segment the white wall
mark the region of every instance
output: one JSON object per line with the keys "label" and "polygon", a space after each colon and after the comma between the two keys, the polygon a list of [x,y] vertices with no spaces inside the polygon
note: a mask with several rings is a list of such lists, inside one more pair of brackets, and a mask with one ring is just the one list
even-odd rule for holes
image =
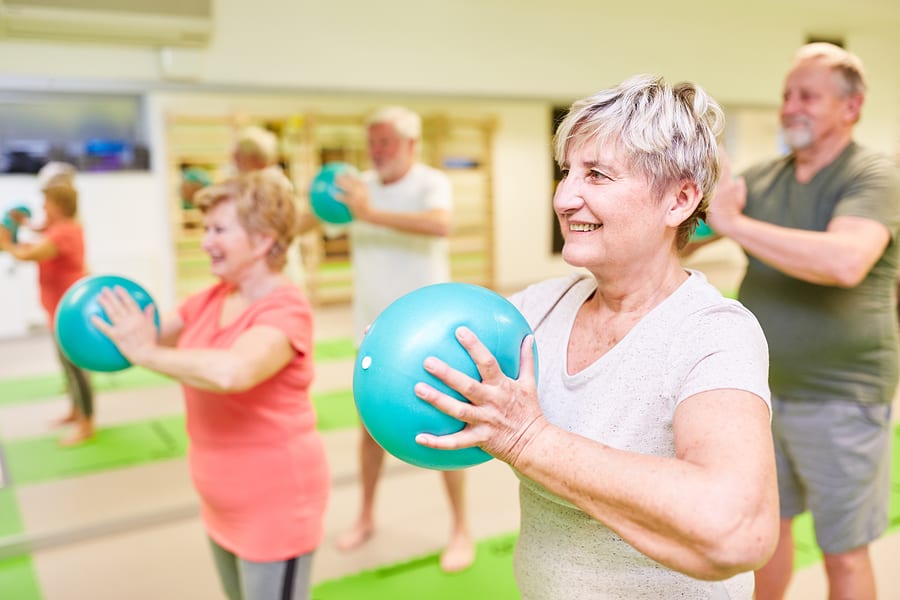
{"label": "white wall", "polygon": [[[585,95],[640,71],[653,71],[700,82],[726,103],[768,103],[777,98],[787,57],[811,34],[840,37],[882,76],[877,93],[897,98],[897,77],[893,70],[898,54],[896,31],[900,28],[900,5],[894,0],[861,0],[850,7],[841,0],[757,0],[753,2],[684,0],[675,6],[663,1],[624,4],[584,0],[455,0],[451,2],[413,0],[300,2],[293,0],[218,0],[215,4],[215,33],[207,49],[188,54],[199,83],[262,86],[308,90],[547,98],[570,98]],[[64,79],[105,79],[153,84],[163,80],[159,51],[152,49],[0,41],[0,73],[37,77],[52,86]]]}

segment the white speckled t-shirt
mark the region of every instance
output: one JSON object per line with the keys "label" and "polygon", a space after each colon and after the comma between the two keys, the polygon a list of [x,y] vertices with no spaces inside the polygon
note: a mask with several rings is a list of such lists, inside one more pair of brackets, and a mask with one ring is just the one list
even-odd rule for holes
{"label": "white speckled t-shirt", "polygon": [[[427,285],[450,281],[449,242],[447,237],[406,232],[362,221],[352,221],[350,233],[353,273],[353,303],[355,344],[360,345],[367,326],[371,324],[384,309],[401,296]],[[453,210],[452,184],[444,172],[417,162],[402,179],[389,184],[382,184],[373,170],[361,174],[368,188],[371,207],[383,211],[405,213],[423,212],[435,209]]]}
{"label": "white speckled t-shirt", "polygon": [[[695,394],[712,389],[732,388],[750,391],[769,403],[767,342],[754,316],[737,302],[723,298],[699,271],[692,274],[674,293],[645,316],[617,345],[576,375],[567,375],[565,365],[568,341],[577,310],[597,287],[594,278],[584,275],[551,280],[536,284],[511,297],[535,330],[539,362],[539,397],[545,415],[552,424],[622,450],[669,457],[675,455],[672,421],[677,403]],[[751,599],[753,591],[753,575],[749,571],[722,582],[701,581],[669,569],[640,553],[605,525],[523,476],[520,485],[521,526],[515,553],[515,575],[524,600],[626,599]]]}

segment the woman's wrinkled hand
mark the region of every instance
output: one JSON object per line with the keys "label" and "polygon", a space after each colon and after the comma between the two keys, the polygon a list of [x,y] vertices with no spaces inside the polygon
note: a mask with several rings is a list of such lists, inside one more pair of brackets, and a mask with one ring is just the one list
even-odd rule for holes
{"label": "woman's wrinkled hand", "polygon": [[493,456],[515,467],[523,452],[529,444],[547,425],[538,401],[534,368],[533,336],[529,335],[523,340],[520,352],[520,370],[518,379],[509,378],[502,371],[496,359],[468,327],[459,327],[454,334],[477,366],[481,381],[472,378],[434,357],[428,357],[424,362],[425,370],[470,401],[461,401],[423,382],[417,383],[414,389],[417,396],[448,415],[463,422],[467,425],[457,433],[441,436],[423,433],[416,436],[417,443],[436,449],[457,449],[478,446]]}

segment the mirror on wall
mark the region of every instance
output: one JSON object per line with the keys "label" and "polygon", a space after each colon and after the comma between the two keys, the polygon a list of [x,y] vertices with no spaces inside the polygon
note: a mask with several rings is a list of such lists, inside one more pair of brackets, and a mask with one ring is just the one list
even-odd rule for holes
{"label": "mirror on wall", "polygon": [[111,95],[103,94],[0,92],[0,173],[36,173],[47,161],[62,161],[71,163],[82,171],[149,170],[150,158],[144,124],[142,96],[136,95]]}

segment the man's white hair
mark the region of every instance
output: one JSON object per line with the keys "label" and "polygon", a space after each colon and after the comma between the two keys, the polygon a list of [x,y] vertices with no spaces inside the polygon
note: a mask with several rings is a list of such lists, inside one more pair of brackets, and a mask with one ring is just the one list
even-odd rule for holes
{"label": "man's white hair", "polygon": [[866,78],[862,61],[858,56],[837,45],[825,42],[815,42],[804,45],[795,53],[793,61],[794,66],[807,61],[818,61],[832,70],[839,76],[842,88],[841,92],[845,95],[865,94],[867,87]]}
{"label": "man's white hair", "polygon": [[415,112],[400,106],[388,106],[377,110],[370,115],[366,120],[366,127],[378,124],[390,124],[401,137],[410,140],[417,140],[421,139],[422,125],[421,117]]}

